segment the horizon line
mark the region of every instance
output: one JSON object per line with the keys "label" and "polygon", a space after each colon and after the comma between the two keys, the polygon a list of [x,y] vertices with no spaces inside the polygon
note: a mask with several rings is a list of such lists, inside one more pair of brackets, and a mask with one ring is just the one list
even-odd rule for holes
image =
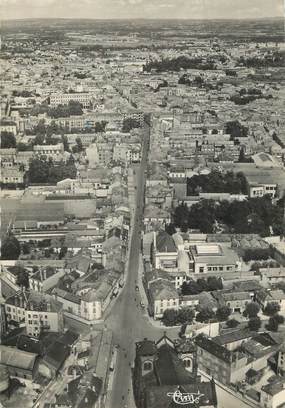
{"label": "horizon line", "polygon": [[234,17],[228,18],[230,17],[209,18],[205,17],[193,17],[189,18],[185,17],[169,17],[161,18],[139,17],[108,17],[104,18],[104,17],[99,18],[85,17],[28,17],[13,19],[15,18],[11,18],[2,19],[2,24],[5,22],[19,21],[52,20],[74,20],[81,21],[79,20],[102,21],[126,21],[130,20],[163,21],[177,21],[181,20],[186,21],[221,21],[219,20],[228,21],[241,21],[245,20],[249,21],[277,19],[284,20],[285,18],[284,16],[270,16],[268,17],[255,17],[257,18],[249,17],[241,17],[243,18]]}

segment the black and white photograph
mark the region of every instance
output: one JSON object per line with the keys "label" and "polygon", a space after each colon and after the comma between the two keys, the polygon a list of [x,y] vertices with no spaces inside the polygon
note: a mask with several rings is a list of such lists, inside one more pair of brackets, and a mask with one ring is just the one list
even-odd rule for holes
{"label": "black and white photograph", "polygon": [[0,408],[285,408],[285,75],[284,0],[0,0],[0,195]]}

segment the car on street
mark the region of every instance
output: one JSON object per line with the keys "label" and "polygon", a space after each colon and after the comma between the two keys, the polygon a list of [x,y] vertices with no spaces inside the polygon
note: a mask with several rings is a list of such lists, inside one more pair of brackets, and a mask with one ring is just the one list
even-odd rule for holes
{"label": "car on street", "polygon": [[135,287],[136,292],[137,291],[139,291],[139,286],[137,284]]}
{"label": "car on street", "polygon": [[144,310],[145,306],[145,305],[141,300],[140,305]]}
{"label": "car on street", "polygon": [[111,298],[117,297],[118,295],[118,290],[119,289],[115,288],[111,296]]}

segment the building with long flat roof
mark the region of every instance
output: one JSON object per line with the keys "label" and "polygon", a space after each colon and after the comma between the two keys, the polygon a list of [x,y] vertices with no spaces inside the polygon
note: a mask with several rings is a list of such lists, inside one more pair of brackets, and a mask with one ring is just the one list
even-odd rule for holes
{"label": "building with long flat roof", "polygon": [[201,274],[211,272],[232,272],[239,271],[241,267],[239,259],[238,254],[227,245],[218,244],[214,243],[206,243],[204,244],[197,244],[190,247],[190,257],[192,258],[193,266],[193,274]]}
{"label": "building with long flat roof", "polygon": [[10,375],[11,376],[31,380],[34,378],[37,372],[37,354],[32,353],[20,350],[13,347],[3,346],[5,345],[0,345],[0,364],[6,366]]}
{"label": "building with long flat roof", "polygon": [[92,101],[93,95],[90,93],[81,92],[83,93],[54,93],[50,95],[50,104],[53,108],[59,105],[66,105],[71,101],[79,102],[85,108],[89,106],[91,101]]}

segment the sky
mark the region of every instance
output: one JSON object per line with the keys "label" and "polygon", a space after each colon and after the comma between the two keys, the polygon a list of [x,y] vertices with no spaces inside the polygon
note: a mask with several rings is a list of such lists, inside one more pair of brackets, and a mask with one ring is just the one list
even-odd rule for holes
{"label": "sky", "polygon": [[283,0],[0,0],[0,14],[2,19],[47,18],[91,18],[96,19],[141,18],[163,18],[208,19],[239,18],[237,19],[250,18],[284,17],[284,7]]}

